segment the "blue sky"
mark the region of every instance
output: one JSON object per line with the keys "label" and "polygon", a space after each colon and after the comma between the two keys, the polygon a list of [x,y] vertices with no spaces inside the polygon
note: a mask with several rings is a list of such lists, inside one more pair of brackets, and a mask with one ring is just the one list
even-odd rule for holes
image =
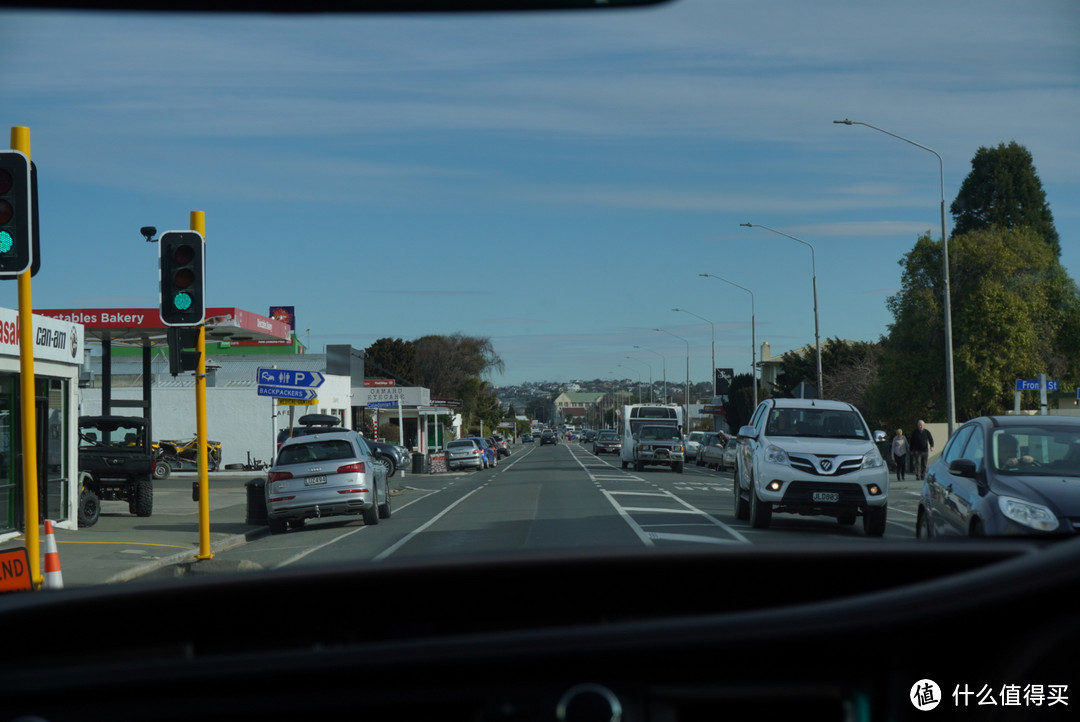
{"label": "blue sky", "polygon": [[[869,128],[832,124],[843,117],[870,123],[934,149],[943,156],[946,203],[950,205],[978,147],[1015,140],[1031,150],[1062,240],[1062,261],[1074,278],[1080,274],[1080,7],[1075,2],[921,1],[904,3],[682,0],[655,10],[486,16],[268,17],[0,12],[0,126],[29,125],[40,181],[43,268],[33,283],[35,308],[157,307],[157,249],[139,236],[140,226],[186,229],[190,210],[206,211],[210,303],[265,313],[270,305],[295,305],[300,335],[318,352],[328,342],[365,347],[377,338],[458,332],[490,336],[507,369],[493,383],[589,378],[684,379],[688,342],[692,380],[707,380],[714,329],[717,366],[750,370],[750,294],[699,273],[720,275],[753,291],[757,338],[778,353],[814,341],[810,249],[745,222],[769,226],[808,241],[815,248],[821,336],[876,341],[891,320],[884,301],[900,287],[900,260],[923,231],[939,234],[940,171],[935,156]],[[16,283],[0,284],[0,306],[17,306]]]}

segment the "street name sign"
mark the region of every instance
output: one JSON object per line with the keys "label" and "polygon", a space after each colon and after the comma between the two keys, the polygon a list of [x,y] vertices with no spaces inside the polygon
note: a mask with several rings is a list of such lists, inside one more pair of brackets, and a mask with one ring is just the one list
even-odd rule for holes
{"label": "street name sign", "polygon": [[[1016,379],[1016,391],[1036,391],[1040,390],[1039,380],[1032,380]],[[1058,391],[1058,381],[1054,380],[1046,380],[1046,390],[1055,392]]]}

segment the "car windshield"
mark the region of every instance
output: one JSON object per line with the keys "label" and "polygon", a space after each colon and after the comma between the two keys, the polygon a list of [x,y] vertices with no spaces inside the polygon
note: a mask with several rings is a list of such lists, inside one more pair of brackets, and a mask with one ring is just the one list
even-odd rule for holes
{"label": "car windshield", "polygon": [[[449,567],[474,559],[506,565],[568,559],[610,566],[629,556],[772,554],[769,570],[621,569],[628,584],[575,600],[507,586],[445,624],[411,614],[419,602],[452,616],[472,579],[433,575],[428,589],[356,584],[352,604],[324,604],[320,586],[304,579],[305,604],[226,602],[167,618],[175,627],[250,628],[316,655],[337,655],[339,638],[299,639],[290,630],[339,617],[349,640],[383,641],[436,628],[447,646],[483,615],[509,628],[540,606],[601,621],[611,635],[654,610],[677,616],[679,585],[699,580],[709,599],[692,610],[746,613],[740,635],[789,596],[876,595],[864,571],[814,559],[783,567],[806,550],[854,550],[870,568],[896,550],[948,547],[931,539],[924,483],[955,431],[982,414],[1075,414],[1080,362],[1080,18],[1077,1],[674,0],[635,9],[600,0],[591,9],[517,12],[350,12],[291,2],[282,13],[170,11],[0,6],[0,279],[0,384],[0,553],[25,549],[43,585],[45,521],[56,530],[66,598],[139,585],[201,590],[211,570],[242,589],[336,568]],[[1080,475],[1080,440],[1034,423],[988,435],[986,453],[1012,483],[1074,484]],[[154,607],[114,610],[101,603],[38,622],[79,637],[79,656],[111,636],[198,657],[202,647],[141,636]],[[1009,508],[1008,543],[1027,548],[1025,519],[1059,517],[1058,535],[1080,534],[1080,512],[1025,498]],[[833,645],[823,632],[807,648],[844,650],[868,677],[892,640]],[[146,416],[147,428],[79,429],[79,416]],[[532,719],[509,703],[452,719]],[[764,647],[745,658],[747,668],[787,667],[787,657]],[[954,628],[923,650],[930,662],[970,636]],[[120,653],[69,697],[92,699]],[[335,468],[363,463],[355,488],[333,488]],[[990,544],[964,558],[925,566],[927,575],[959,572]],[[981,499],[940,492],[969,521]],[[1018,666],[1014,682],[1050,683],[1055,675]],[[414,676],[389,654],[380,681]],[[749,714],[670,714],[658,704],[656,718],[711,719]],[[440,666],[414,675],[449,688]],[[266,672],[275,656],[236,656]],[[36,265],[16,268],[37,239]],[[501,651],[535,648],[523,635]],[[649,675],[652,657],[627,653]],[[401,446],[395,454],[355,435]],[[278,714],[331,715],[283,706]],[[336,426],[307,428],[307,414]],[[902,686],[883,669],[881,686]],[[733,646],[716,659],[743,659]],[[991,682],[973,673],[956,684]]]}
{"label": "car windshield", "polygon": [[771,436],[809,437],[823,437],[841,439],[867,439],[868,435],[864,425],[858,414],[850,411],[818,409],[778,409],[771,412],[766,432]]}
{"label": "car windshield", "polygon": [[351,444],[347,441],[340,439],[329,439],[286,445],[281,449],[278,460],[278,465],[298,464],[313,461],[321,461],[351,458],[355,458],[356,453]]}
{"label": "car windshield", "polygon": [[[991,456],[995,470],[1008,474],[1040,475],[1074,479],[1080,476],[1080,426],[1069,429],[1043,427],[1033,424],[1029,426],[1021,426],[996,429],[992,432],[990,440]],[[968,442],[964,452],[965,457],[981,463],[983,446],[973,439]]]}
{"label": "car windshield", "polygon": [[643,426],[638,437],[642,440],[679,440],[681,437],[678,428],[670,426]]}

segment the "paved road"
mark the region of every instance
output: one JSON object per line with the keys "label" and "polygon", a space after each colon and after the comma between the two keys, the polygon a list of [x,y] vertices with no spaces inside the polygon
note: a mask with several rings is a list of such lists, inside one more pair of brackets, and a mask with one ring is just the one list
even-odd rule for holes
{"label": "paved road", "polygon": [[[829,543],[840,540],[876,544],[914,537],[914,512],[920,482],[892,483],[888,529],[884,540],[865,538],[860,525],[841,527],[832,519],[776,514],[769,530],[756,530],[732,516],[732,475],[689,465],[681,475],[656,466],[639,473],[621,469],[617,456],[596,457],[578,443],[561,443],[557,446],[521,445],[495,469],[447,474],[394,476],[393,518],[368,527],[358,518],[335,518],[311,521],[304,528],[273,537],[264,526],[247,524],[247,482],[256,475],[249,472],[211,474],[211,529],[213,560],[191,563],[199,547],[197,508],[190,495],[194,474],[177,474],[155,486],[154,516],[140,519],[129,514],[124,503],[104,501],[101,519],[92,529],[56,531],[65,588],[137,579],[366,560],[377,562],[446,555],[485,555],[513,553],[572,553],[577,550],[719,545]],[[12,540],[0,548],[20,546],[23,540]]]}

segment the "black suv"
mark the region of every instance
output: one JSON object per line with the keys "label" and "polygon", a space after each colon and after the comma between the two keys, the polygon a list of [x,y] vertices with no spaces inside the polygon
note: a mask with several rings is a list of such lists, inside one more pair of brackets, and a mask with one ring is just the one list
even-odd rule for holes
{"label": "black suv", "polygon": [[78,418],[79,430],[79,444],[78,459],[81,482],[78,516],[79,526],[90,527],[98,521],[101,500],[127,501],[130,512],[140,517],[148,517],[152,515],[153,499],[154,453],[148,440],[147,419],[140,417],[108,416],[82,416]]}
{"label": "black suv", "polygon": [[[340,417],[330,414],[310,414],[300,417],[298,422],[301,426],[283,429],[279,433],[277,439],[277,448],[280,449],[281,445],[289,438],[320,433],[344,431],[349,430],[342,426]],[[374,458],[385,467],[388,479],[393,476],[397,469],[407,466],[411,461],[411,457],[405,448],[394,444],[379,442],[363,437]]]}
{"label": "black suv", "polygon": [[549,444],[553,444],[557,445],[558,441],[557,435],[551,429],[544,429],[540,436],[540,445]]}

